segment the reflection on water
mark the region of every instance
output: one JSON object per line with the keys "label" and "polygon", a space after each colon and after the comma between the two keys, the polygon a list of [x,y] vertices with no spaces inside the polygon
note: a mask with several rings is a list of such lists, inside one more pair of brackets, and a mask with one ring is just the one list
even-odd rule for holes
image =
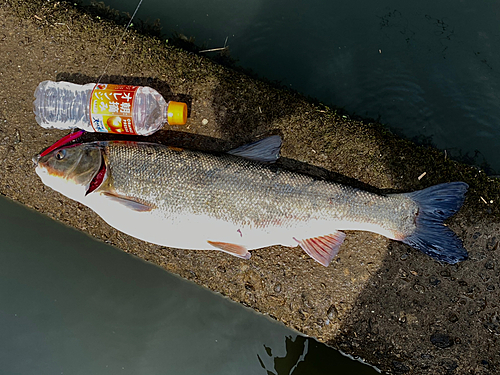
{"label": "reflection on water", "polygon": [[[500,56],[498,27],[500,3],[468,0],[458,2],[449,0],[398,1],[394,0],[369,1],[365,0],[341,1],[315,0],[260,0],[236,2],[229,0],[210,2],[198,0],[144,0],[136,17],[153,21],[160,18],[163,33],[168,37],[175,33],[182,33],[208,48],[223,47],[227,36],[231,55],[243,66],[269,79],[278,81],[327,104],[343,107],[350,113],[377,119],[406,137],[429,142],[457,157],[471,156],[470,161],[479,164],[485,159],[500,174],[500,161],[496,152],[500,147]],[[105,0],[106,5],[132,14],[138,0]]]}
{"label": "reflection on water", "polygon": [[[342,374],[331,370],[360,364],[311,339],[305,339],[283,326],[221,296],[168,273],[164,270],[96,240],[4,198],[0,197],[0,348],[0,371],[1,375],[107,374],[184,374],[188,375],[209,374],[265,374],[267,370],[275,374],[290,374],[285,369],[294,367],[297,362],[295,352],[304,353],[296,368],[304,368],[308,374]],[[375,373],[373,369],[362,364],[362,375]],[[274,358],[280,365],[274,366],[268,361]],[[304,342],[308,342],[308,350],[304,350]]]}
{"label": "reflection on water", "polygon": [[296,336],[294,340],[290,335],[285,338],[286,353],[284,357],[277,356],[273,356],[273,348],[264,345],[266,352],[267,358],[257,355],[261,366],[267,371],[267,375],[304,375],[328,373],[333,375],[350,374],[376,374],[375,369],[369,368],[360,362],[348,362],[344,360],[342,355],[337,352],[333,352],[325,346],[312,339],[301,336]]}

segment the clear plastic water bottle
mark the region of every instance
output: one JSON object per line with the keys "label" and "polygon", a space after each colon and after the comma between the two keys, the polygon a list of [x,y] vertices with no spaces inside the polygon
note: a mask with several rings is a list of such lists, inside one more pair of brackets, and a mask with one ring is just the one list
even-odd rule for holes
{"label": "clear plastic water bottle", "polygon": [[91,83],[82,85],[66,82],[43,81],[39,84],[35,92],[34,111],[37,123],[45,128],[69,129],[78,128],[91,132],[103,132],[125,134],[150,135],[160,129],[166,123],[173,125],[184,125],[187,120],[187,104],[171,101],[167,103],[163,97],[155,90],[149,87],[124,85],[98,84]]}

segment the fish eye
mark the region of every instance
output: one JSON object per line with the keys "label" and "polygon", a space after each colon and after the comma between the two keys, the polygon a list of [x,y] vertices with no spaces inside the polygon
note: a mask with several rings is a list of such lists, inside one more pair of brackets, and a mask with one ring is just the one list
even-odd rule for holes
{"label": "fish eye", "polygon": [[64,158],[66,154],[66,150],[62,149],[60,150],[55,154],[55,158],[58,160],[62,160]]}

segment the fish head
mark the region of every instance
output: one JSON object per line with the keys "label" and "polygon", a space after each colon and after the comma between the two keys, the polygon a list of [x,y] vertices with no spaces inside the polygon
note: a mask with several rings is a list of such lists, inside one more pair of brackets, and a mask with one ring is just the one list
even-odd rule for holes
{"label": "fish head", "polygon": [[44,184],[66,196],[77,201],[81,201],[89,192],[92,188],[94,180],[101,170],[104,163],[101,148],[97,143],[85,143],[61,147],[46,153],[42,153],[35,156],[33,160],[36,165],[36,172]]}

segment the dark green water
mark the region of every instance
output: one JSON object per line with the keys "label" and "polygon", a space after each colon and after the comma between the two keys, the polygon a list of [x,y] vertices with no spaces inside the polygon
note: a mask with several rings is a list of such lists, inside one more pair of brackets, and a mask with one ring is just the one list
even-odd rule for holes
{"label": "dark green water", "polygon": [[317,374],[377,374],[373,368],[352,360],[313,340],[301,336],[281,325],[240,305],[101,242],[0,196],[0,375],[48,375],[65,374],[78,375],[123,374],[229,375],[240,374],[286,375]]}
{"label": "dark green water", "polygon": [[[136,17],[153,22],[159,18],[165,36],[170,37],[174,32],[195,38],[195,43],[211,48],[223,47],[226,39],[231,54],[241,65],[269,79],[278,81],[327,104],[343,107],[351,113],[377,119],[399,134],[425,143],[430,142],[456,158],[479,165],[485,161],[491,165],[487,172],[500,175],[500,76],[500,34],[497,29],[500,22],[500,2],[469,0],[423,0],[419,1],[381,0],[376,1],[360,0],[345,1],[333,0],[263,0],[241,1],[223,0],[213,1],[191,0],[144,0]],[[105,0],[106,5],[132,14],[139,0]]]}

